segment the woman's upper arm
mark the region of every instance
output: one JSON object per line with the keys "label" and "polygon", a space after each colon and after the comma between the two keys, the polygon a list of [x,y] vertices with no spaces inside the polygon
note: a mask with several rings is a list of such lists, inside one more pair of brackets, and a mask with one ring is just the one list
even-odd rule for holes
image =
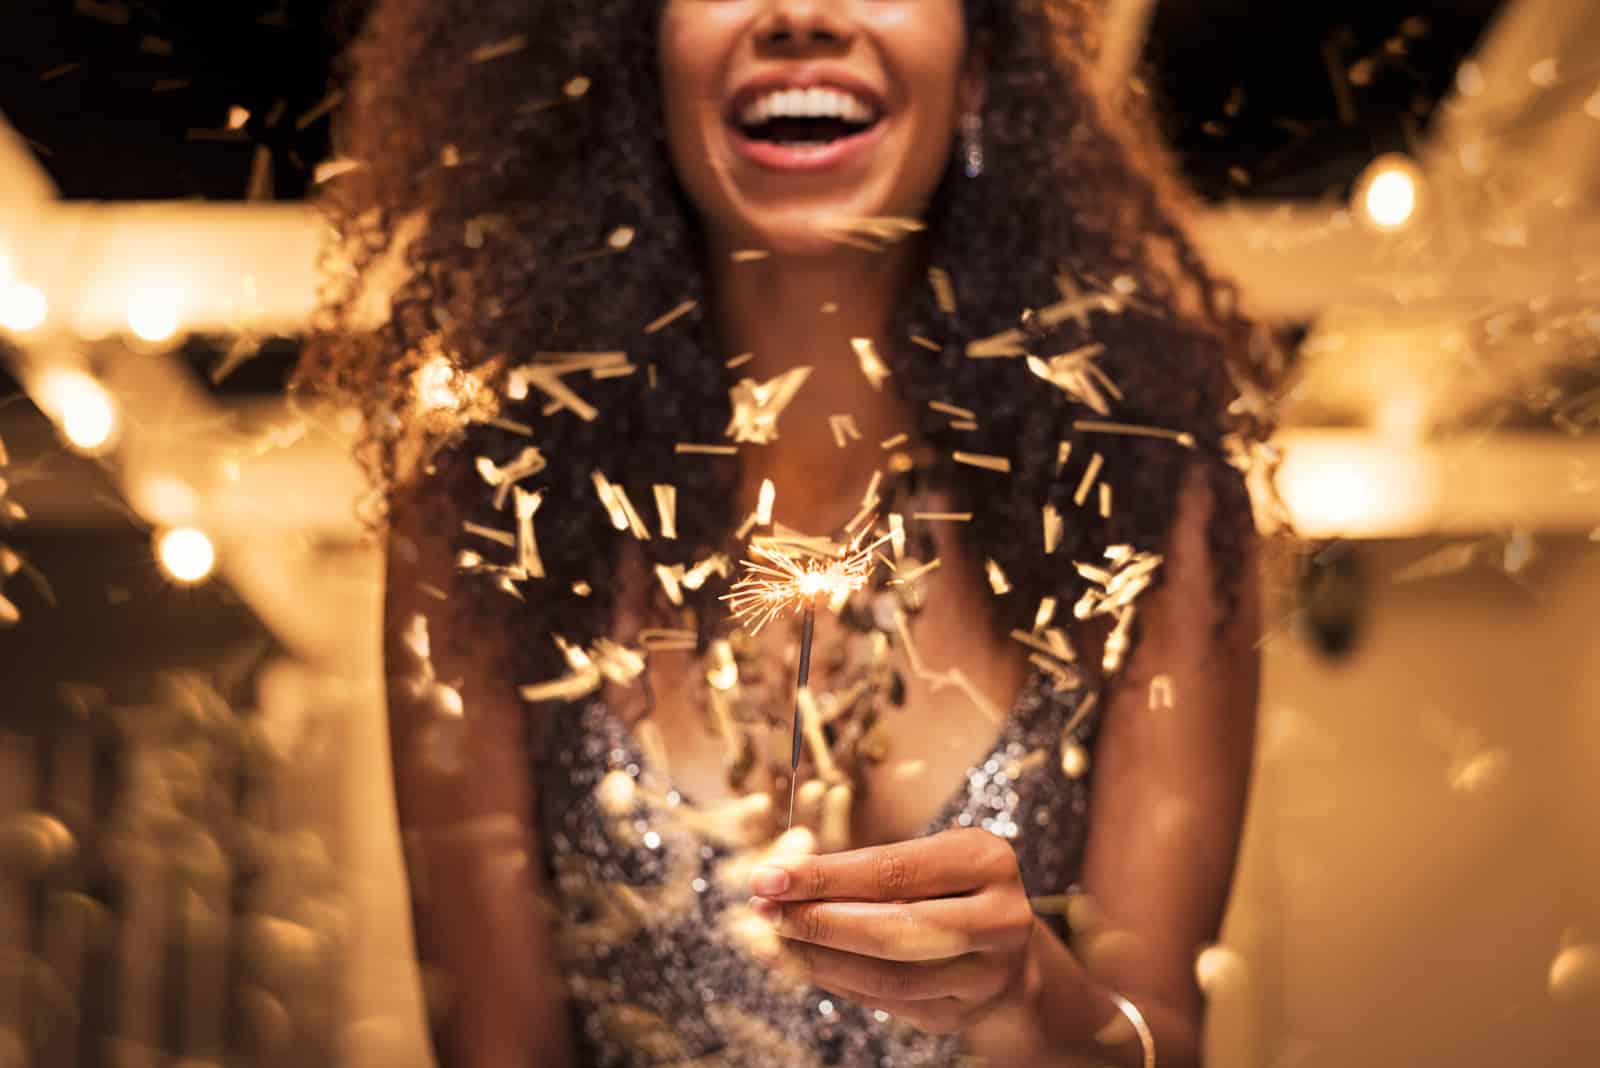
{"label": "woman's upper arm", "polygon": [[439,495],[397,503],[389,531],[384,616],[384,656],[397,801],[413,897],[417,940],[434,1012],[441,1060],[450,1065],[574,1064],[566,999],[556,955],[533,818],[534,801],[521,704],[498,642],[505,640],[498,624],[471,616],[465,596],[450,597],[459,584],[450,545],[459,520]]}
{"label": "woman's upper arm", "polygon": [[1206,534],[1213,499],[1201,478],[1186,482],[1165,561],[1165,582],[1140,601],[1141,641],[1110,694],[1098,740],[1089,835],[1081,881],[1100,914],[1100,933],[1079,946],[1080,956],[1101,981],[1137,1001],[1151,998],[1198,1024],[1203,1006],[1195,975],[1196,954],[1216,938],[1228,898],[1248,792],[1259,687],[1257,563],[1253,547],[1243,555],[1236,610],[1220,633],[1214,625],[1223,609],[1216,595]]}

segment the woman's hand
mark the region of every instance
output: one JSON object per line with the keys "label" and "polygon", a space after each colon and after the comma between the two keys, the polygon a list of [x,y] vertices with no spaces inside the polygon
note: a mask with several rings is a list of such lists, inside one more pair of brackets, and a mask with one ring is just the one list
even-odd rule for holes
{"label": "woman's hand", "polygon": [[934,1033],[947,1034],[965,1030],[1002,1005],[1025,1006],[1039,989],[1038,967],[1029,951],[1038,928],[1025,892],[1011,845],[983,829],[960,829],[891,845],[790,859],[758,868],[751,874],[752,907],[773,925],[783,941],[772,962],[814,985]]}

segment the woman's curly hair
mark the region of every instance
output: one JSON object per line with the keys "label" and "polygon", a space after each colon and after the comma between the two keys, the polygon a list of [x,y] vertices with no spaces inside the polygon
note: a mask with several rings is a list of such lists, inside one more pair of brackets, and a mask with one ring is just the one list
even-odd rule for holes
{"label": "woman's curly hair", "polygon": [[[524,604],[486,585],[475,596],[515,626],[519,682],[563,672],[550,633],[582,642],[607,633],[623,544],[638,545],[648,564],[690,564],[727,545],[738,460],[674,455],[676,442],[723,440],[732,381],[709,333],[702,233],[668,160],[658,82],[656,36],[661,0],[378,0],[348,54],[349,86],[339,149],[355,168],[330,182],[322,199],[339,239],[328,255],[328,295],[296,380],[299,387],[361,403],[370,429],[362,453],[389,502],[441,493],[485,526],[510,527],[473,464],[478,455],[502,462],[531,443],[514,431],[479,422],[428,459],[426,479],[404,470],[416,423],[415,376],[428,360],[448,359],[457,376],[500,390],[507,368],[541,352],[620,350],[649,373],[577,385],[602,414],[590,423],[566,411],[543,417],[538,396],[501,414],[532,425],[549,467],[528,485],[544,490],[537,535],[548,579],[526,585]],[[1240,314],[1234,290],[1209,274],[1180,225],[1180,193],[1139,112],[1139,93],[1108,103],[1094,76],[1100,6],[1090,0],[964,0],[969,36],[984,52],[986,173],[969,180],[953,161],[926,218],[925,265],[948,270],[959,298],[956,312],[942,311],[930,285],[914,285],[894,309],[893,349],[883,354],[955,493],[975,515],[963,528],[971,552],[1001,565],[1016,591],[1000,601],[1001,624],[1029,626],[1040,597],[1077,598],[1084,583],[1069,562],[1097,560],[1109,544],[1163,551],[1187,470],[1203,467],[1216,503],[1208,535],[1219,593],[1231,610],[1253,527],[1241,477],[1226,461],[1225,438],[1263,429],[1247,400],[1270,363],[1264,335]],[[1114,418],[1187,432],[1199,445],[1191,452],[1164,440],[1076,432],[1072,420],[1092,414],[1031,374],[1022,359],[968,359],[967,343],[1017,326],[1024,311],[1060,300],[1062,278],[1087,290],[1131,292],[1123,312],[1067,320],[1037,342],[1043,355],[1101,343],[1100,365],[1119,389]],[[678,487],[680,538],[636,543],[613,532],[590,479],[598,469],[644,503],[657,482]],[[1084,464],[1098,450],[1116,503],[1109,519],[1072,501]],[[952,401],[977,413],[978,430],[953,433],[927,402]],[[1056,554],[1043,554],[1041,507],[1052,502],[1069,521]],[[1010,457],[1010,476],[952,463],[955,448]],[[373,278],[400,267],[387,315],[372,315]],[[655,334],[643,326],[688,300],[698,310]],[[715,582],[698,592],[702,623],[720,619]],[[637,235],[626,251],[610,252],[607,236],[625,226]],[[1057,472],[1059,442],[1074,444],[1067,469]],[[913,335],[939,343],[937,354],[910,341]]]}

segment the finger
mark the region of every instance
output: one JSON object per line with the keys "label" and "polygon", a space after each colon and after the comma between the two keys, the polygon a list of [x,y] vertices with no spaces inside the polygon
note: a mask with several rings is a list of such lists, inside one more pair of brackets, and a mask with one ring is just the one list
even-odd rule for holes
{"label": "finger", "polygon": [[820,900],[895,901],[942,897],[967,892],[1016,877],[1016,858],[1009,844],[992,833],[975,828],[942,832],[915,840],[765,865],[754,872],[749,889],[756,895],[787,901]]}
{"label": "finger", "polygon": [[867,998],[908,1002],[955,998],[966,1003],[984,1003],[1000,995],[1008,980],[996,957],[982,954],[968,954],[955,958],[913,963],[892,962],[797,941],[783,942],[774,963],[802,981],[837,992],[846,991]]}
{"label": "finger", "polygon": [[755,899],[754,906],[783,938],[890,961],[929,961],[956,957],[973,952],[1014,948],[1025,940],[1032,927],[1033,917],[1021,895],[982,894],[903,903],[852,902],[806,902],[783,904]]}

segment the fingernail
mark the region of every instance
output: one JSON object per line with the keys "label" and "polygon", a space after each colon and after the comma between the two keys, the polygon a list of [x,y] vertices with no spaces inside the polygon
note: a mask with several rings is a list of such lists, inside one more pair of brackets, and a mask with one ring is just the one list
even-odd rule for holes
{"label": "fingernail", "polygon": [[750,897],[749,902],[750,908],[762,919],[771,924],[776,925],[781,916],[782,909],[778,903],[761,897]]}
{"label": "fingernail", "polygon": [[780,895],[788,890],[790,883],[789,874],[781,868],[770,866],[763,866],[755,869],[751,876],[749,885],[752,892],[757,895],[768,897]]}

